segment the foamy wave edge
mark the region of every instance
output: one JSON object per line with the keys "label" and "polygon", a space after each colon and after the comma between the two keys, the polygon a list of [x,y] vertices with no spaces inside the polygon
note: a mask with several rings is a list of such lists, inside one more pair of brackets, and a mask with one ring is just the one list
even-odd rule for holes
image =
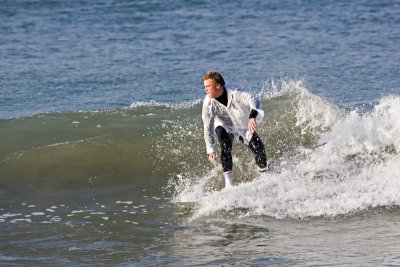
{"label": "foamy wave edge", "polygon": [[[364,113],[360,113],[356,110],[344,112],[340,109],[337,115],[335,106],[331,106],[324,101],[322,107],[331,107],[325,113],[320,113],[319,109],[315,109],[315,105],[305,105],[306,109],[298,109],[298,122],[303,122],[302,118],[311,118],[312,123],[315,119],[318,123],[317,127],[327,125],[327,132],[321,136],[320,140],[325,144],[314,150],[303,149],[304,157],[297,158],[293,164],[281,174],[261,175],[249,183],[239,185],[231,189],[218,192],[203,192],[203,183],[190,184],[188,190],[178,195],[177,200],[184,201],[193,201],[198,204],[191,220],[212,215],[221,212],[231,212],[237,216],[268,216],[279,219],[289,218],[298,219],[321,217],[332,217],[357,213],[362,213],[375,208],[400,208],[400,194],[397,189],[400,184],[399,174],[400,170],[400,125],[397,118],[400,114],[400,96],[392,95],[381,98],[371,111]],[[305,91],[306,99],[310,99],[313,104],[320,103],[320,98]],[[213,174],[196,180],[208,180]],[[314,114],[319,116],[310,116]]]}
{"label": "foamy wave edge", "polygon": [[142,107],[161,107],[177,109],[184,109],[193,107],[202,103],[203,99],[194,99],[196,100],[192,100],[180,103],[168,103],[164,102],[148,101],[138,101],[131,104],[127,109],[134,109]]}

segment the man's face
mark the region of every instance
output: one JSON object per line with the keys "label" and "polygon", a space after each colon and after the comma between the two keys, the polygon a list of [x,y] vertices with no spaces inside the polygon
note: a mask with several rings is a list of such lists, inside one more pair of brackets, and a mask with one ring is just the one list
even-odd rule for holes
{"label": "man's face", "polygon": [[208,80],[204,80],[204,89],[206,93],[210,98],[214,98],[219,97],[222,93],[222,86],[218,85],[220,84],[215,84],[214,80],[210,79],[206,79]]}

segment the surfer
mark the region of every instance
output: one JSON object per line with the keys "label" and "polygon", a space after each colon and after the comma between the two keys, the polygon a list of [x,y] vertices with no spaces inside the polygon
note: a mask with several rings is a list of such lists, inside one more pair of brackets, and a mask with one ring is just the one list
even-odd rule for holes
{"label": "surfer", "polygon": [[204,125],[204,135],[209,162],[215,163],[217,159],[216,148],[214,133],[215,132],[218,138],[220,145],[220,158],[224,173],[225,183],[225,188],[232,186],[233,180],[233,174],[232,169],[233,165],[231,152],[232,148],[233,138],[237,139],[249,147],[255,156],[255,161],[261,173],[267,171],[267,159],[263,142],[256,132],[257,128],[257,124],[261,122],[264,116],[264,111],[260,109],[260,103],[251,94],[234,89],[227,86],[221,74],[217,72],[208,72],[203,76],[204,85],[204,89],[207,95],[204,99],[202,111],[202,118]]}

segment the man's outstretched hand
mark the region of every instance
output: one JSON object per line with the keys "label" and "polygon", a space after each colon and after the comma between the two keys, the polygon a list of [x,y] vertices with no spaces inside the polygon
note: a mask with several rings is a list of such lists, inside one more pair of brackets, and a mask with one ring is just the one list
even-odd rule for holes
{"label": "man's outstretched hand", "polygon": [[217,156],[216,152],[212,152],[208,154],[208,158],[211,163],[215,164],[217,161]]}

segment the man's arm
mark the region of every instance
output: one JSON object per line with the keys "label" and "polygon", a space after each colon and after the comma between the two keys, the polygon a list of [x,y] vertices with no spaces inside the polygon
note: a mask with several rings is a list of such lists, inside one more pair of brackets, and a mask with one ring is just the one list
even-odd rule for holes
{"label": "man's arm", "polygon": [[[248,124],[248,129],[254,132],[257,130],[257,124],[262,121],[263,116],[263,112],[261,109],[260,101],[250,94],[251,93],[239,91],[240,95],[239,97],[239,101],[243,104],[249,107],[250,111],[249,119]],[[257,117],[261,112],[261,116]]]}
{"label": "man's arm", "polygon": [[209,157],[210,159],[210,154],[216,152],[215,140],[214,135],[214,115],[210,114],[210,103],[208,97],[206,97],[203,103],[202,116],[202,118],[204,126],[204,137],[206,145],[206,150]]}

